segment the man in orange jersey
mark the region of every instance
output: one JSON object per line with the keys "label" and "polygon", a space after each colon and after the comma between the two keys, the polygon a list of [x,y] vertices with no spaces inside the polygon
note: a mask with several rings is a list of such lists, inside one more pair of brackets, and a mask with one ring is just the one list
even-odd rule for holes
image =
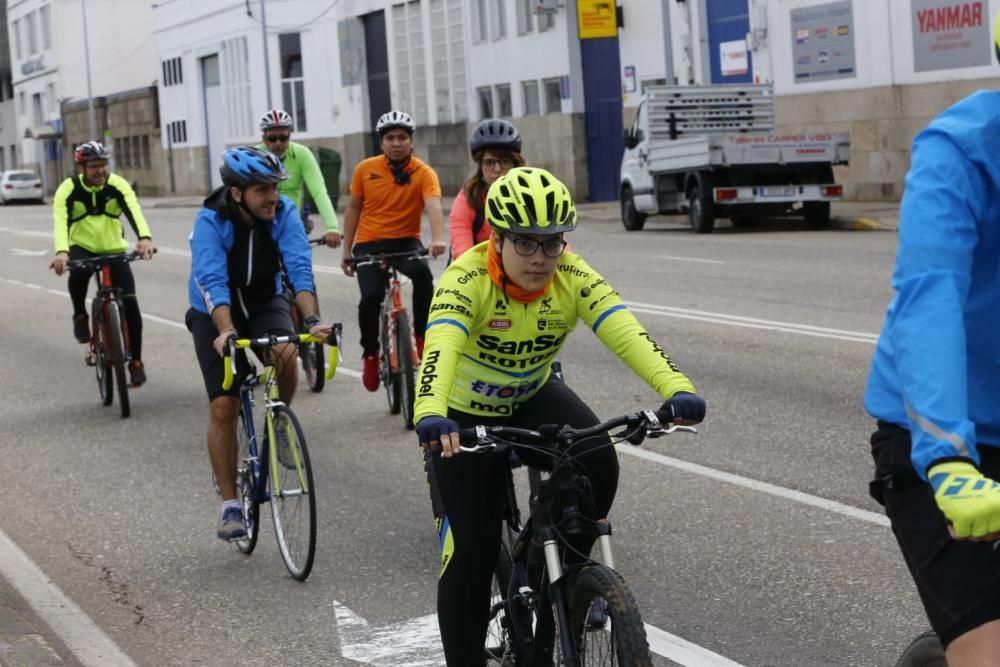
{"label": "man in orange jersey", "polygon": [[[363,160],[354,171],[350,188],[351,195],[344,219],[343,256],[342,268],[347,276],[357,274],[361,295],[359,306],[359,323],[363,356],[363,384],[371,392],[379,388],[379,315],[386,288],[384,270],[374,264],[356,268],[346,260],[352,256],[422,250],[421,233],[422,214],[426,209],[431,229],[430,257],[436,257],[446,252],[440,185],[435,170],[412,154],[415,123],[407,113],[393,110],[382,115],[376,125],[384,154]],[[411,279],[413,287],[412,316],[418,351],[422,355],[424,334],[433,293],[433,277],[426,260],[416,259],[394,263],[398,270]]]}

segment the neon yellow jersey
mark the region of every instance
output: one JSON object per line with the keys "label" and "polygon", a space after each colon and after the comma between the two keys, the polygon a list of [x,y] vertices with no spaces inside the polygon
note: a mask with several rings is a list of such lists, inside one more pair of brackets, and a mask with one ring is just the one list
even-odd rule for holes
{"label": "neon yellow jersey", "polygon": [[[315,157],[307,146],[294,142],[289,142],[287,151],[281,160],[288,174],[288,178],[279,184],[279,193],[291,198],[301,212],[303,202],[304,188],[308,190],[327,232],[341,233],[335,209],[328,194],[325,182]],[[268,149],[263,143],[256,146],[264,151]]]}
{"label": "neon yellow jersey", "polygon": [[615,355],[666,399],[681,391],[696,393],[693,385],[634,317],[611,286],[577,254],[566,251],[560,259],[553,282],[544,296],[526,305],[510,299],[491,281],[487,269],[487,241],[471,248],[448,267],[439,282],[430,309],[415,406],[415,422],[426,416],[445,416],[449,407],[467,413],[488,416],[508,415],[540,389],[549,377],[551,364],[579,319],[586,323]]}
{"label": "neon yellow jersey", "polygon": [[125,216],[139,240],[151,238],[149,227],[143,215],[134,191],[125,179],[111,172],[104,185],[95,187],[86,185],[81,175],[76,175],[63,181],[53,196],[53,226],[54,249],[56,253],[69,251],[70,246],[78,246],[97,254],[111,254],[125,252],[128,247],[120,217]]}

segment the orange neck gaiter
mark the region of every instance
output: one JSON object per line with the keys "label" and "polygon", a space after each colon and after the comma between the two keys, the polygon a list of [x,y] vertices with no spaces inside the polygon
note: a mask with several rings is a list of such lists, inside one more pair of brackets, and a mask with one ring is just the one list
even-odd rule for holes
{"label": "orange neck gaiter", "polygon": [[502,289],[507,296],[522,304],[526,304],[534,301],[543,296],[548,290],[552,283],[552,278],[539,290],[530,292],[511,282],[503,270],[500,255],[494,242],[490,239],[488,246],[487,269],[492,282]]}

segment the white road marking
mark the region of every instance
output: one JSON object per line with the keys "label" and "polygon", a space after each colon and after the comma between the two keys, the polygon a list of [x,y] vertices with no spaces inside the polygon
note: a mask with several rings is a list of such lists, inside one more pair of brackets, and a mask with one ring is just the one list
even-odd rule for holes
{"label": "white road marking", "polygon": [[47,250],[31,250],[11,247],[10,250],[12,256],[42,256],[47,254],[50,252]]}
{"label": "white road marking", "polygon": [[383,626],[370,626],[367,620],[359,616],[345,606],[334,600],[333,604],[335,612],[342,656],[349,659],[376,666],[395,667],[402,664],[411,667],[436,667],[444,662],[436,613]]}
{"label": "white road marking", "polygon": [[134,667],[135,663],[66,595],[60,589],[4,532],[0,530],[0,573],[20,594],[82,664],[88,667]]}
{"label": "white road marking", "polygon": [[672,661],[688,667],[742,667],[740,664],[681,638],[666,632],[649,624],[644,624],[649,645],[651,651]]}
{"label": "white road marking", "polygon": [[670,467],[731,484],[737,486],[821,509],[884,527],[890,527],[889,519],[884,515],[799,491],[744,477],[698,464],[681,460],[644,449],[630,446],[622,446],[615,448],[618,452]]}
{"label": "white road marking", "polygon": [[687,319],[731,326],[778,331],[802,335],[873,344],[877,342],[878,334],[829,328],[788,322],[768,320],[720,313],[629,301],[624,301],[625,305],[635,312]]}
{"label": "white road marking", "polygon": [[727,262],[719,260],[679,256],[669,256],[661,255],[656,258],[674,261],[683,261],[710,264],[724,264]]}

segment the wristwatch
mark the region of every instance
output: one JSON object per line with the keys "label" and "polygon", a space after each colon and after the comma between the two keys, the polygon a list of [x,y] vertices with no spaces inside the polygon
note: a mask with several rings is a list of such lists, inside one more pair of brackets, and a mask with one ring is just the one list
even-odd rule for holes
{"label": "wristwatch", "polygon": [[321,319],[319,316],[314,314],[304,318],[303,323],[306,328],[310,328],[320,323]]}

